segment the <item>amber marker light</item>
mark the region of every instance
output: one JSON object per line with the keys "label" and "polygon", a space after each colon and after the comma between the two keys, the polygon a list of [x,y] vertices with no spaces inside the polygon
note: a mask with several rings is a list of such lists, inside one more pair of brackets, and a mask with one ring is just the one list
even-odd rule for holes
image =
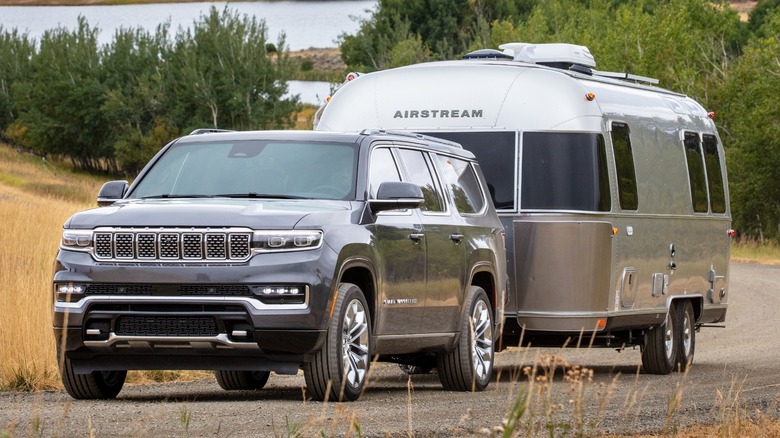
{"label": "amber marker light", "polygon": [[597,322],[597,328],[600,329],[604,329],[606,326],[606,320],[602,319],[599,319]]}
{"label": "amber marker light", "polygon": [[590,92],[586,94],[586,98],[588,101],[592,101],[595,100],[595,94],[591,92]]}
{"label": "amber marker light", "polygon": [[620,230],[616,227],[612,227],[611,232],[612,230],[612,235],[617,235],[619,231]]}

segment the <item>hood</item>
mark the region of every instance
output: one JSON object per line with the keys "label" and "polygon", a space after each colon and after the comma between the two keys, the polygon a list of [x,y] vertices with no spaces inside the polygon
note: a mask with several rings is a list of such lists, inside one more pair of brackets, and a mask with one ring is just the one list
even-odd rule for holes
{"label": "hood", "polygon": [[349,201],[306,200],[277,200],[197,199],[187,199],[165,200],[132,200],[120,201],[110,206],[84,211],[76,214],[65,224],[66,228],[81,229],[92,229],[98,227],[244,227],[255,229],[293,229],[297,223],[307,216],[323,214],[330,215],[342,213],[348,215],[354,206]]}

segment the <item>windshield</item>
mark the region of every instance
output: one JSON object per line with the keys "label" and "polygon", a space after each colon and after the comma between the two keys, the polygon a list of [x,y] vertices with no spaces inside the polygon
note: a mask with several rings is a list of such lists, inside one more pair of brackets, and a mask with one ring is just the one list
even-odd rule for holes
{"label": "windshield", "polygon": [[356,174],[357,145],[352,143],[329,143],[315,142],[247,140],[249,141],[183,143],[173,144],[137,184],[130,198],[214,197],[262,198],[354,199]]}

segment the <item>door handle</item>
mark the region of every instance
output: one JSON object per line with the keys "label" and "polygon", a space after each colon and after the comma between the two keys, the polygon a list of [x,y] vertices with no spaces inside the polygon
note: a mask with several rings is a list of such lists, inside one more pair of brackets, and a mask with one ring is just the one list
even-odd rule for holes
{"label": "door handle", "polygon": [[463,240],[464,236],[465,235],[459,234],[451,234],[449,237],[452,241],[456,243],[456,244],[461,242]]}
{"label": "door handle", "polygon": [[411,233],[408,237],[416,243],[419,243],[424,237],[425,235],[422,233]]}

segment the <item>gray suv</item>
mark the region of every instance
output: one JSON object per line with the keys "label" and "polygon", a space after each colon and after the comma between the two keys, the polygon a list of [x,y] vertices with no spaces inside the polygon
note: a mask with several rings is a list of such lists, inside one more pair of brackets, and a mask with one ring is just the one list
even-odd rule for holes
{"label": "gray suv", "polygon": [[98,208],[78,213],[65,222],[53,278],[54,322],[62,381],[70,395],[79,399],[113,398],[120,392],[128,369],[215,369],[218,385],[227,390],[261,389],[271,373],[294,374],[303,368],[309,397],[319,400],[356,400],[364,390],[372,360],[395,362],[416,370],[436,367],[443,387],[453,390],[482,390],[489,384],[503,310],[507,277],[502,226],[489,199],[489,191],[474,156],[455,143],[419,135],[370,131],[343,134],[306,131],[211,132],[203,130],[170,142],[150,161],[131,186],[125,181],[106,182],[98,196]]}

